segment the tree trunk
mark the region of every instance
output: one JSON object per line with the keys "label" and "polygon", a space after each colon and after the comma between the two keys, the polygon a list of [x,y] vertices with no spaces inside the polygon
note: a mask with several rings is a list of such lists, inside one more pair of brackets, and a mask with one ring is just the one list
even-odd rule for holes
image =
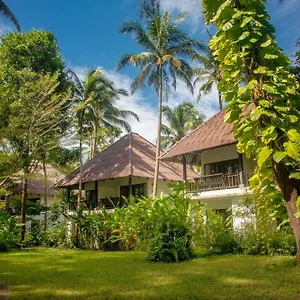
{"label": "tree trunk", "polygon": [[293,231],[295,238],[297,247],[297,251],[296,260],[297,265],[300,265],[300,218],[295,217],[296,212],[298,211],[297,204],[297,199],[299,195],[300,185],[300,181],[295,179],[289,179],[290,173],[287,166],[286,166],[281,162],[273,165],[276,178],[284,199],[285,200],[290,222],[290,225]]}
{"label": "tree trunk", "polygon": [[79,144],[80,160],[80,164],[79,181],[79,191],[77,201],[76,210],[78,211],[81,205],[82,193],[82,167],[83,163],[82,150],[82,140],[83,122],[85,110],[83,109],[80,117],[79,124]]}
{"label": "tree trunk", "polygon": [[[47,202],[48,188],[48,183],[47,170],[45,160],[43,160],[43,164],[44,180],[44,204],[47,208],[48,204]],[[47,216],[48,218],[47,210],[45,210],[44,217],[44,229],[46,232],[47,228]]]}
{"label": "tree trunk", "polygon": [[82,155],[82,140],[80,135],[79,152],[80,150],[80,164],[79,181],[79,191],[77,201],[76,210],[78,211],[80,207],[81,203],[82,193],[82,166],[83,162]]}
{"label": "tree trunk", "polygon": [[292,227],[293,231],[296,241],[297,249],[296,260],[296,264],[299,265],[300,265],[300,218],[295,217],[295,213],[296,213],[298,209],[296,203],[298,195],[297,190],[295,189],[293,189],[293,191],[290,196],[290,200],[287,202],[286,203],[288,213],[291,227]]}
{"label": "tree trunk", "polygon": [[161,142],[161,133],[162,113],[162,68],[160,65],[159,74],[159,79],[158,98],[158,122],[157,133],[156,150],[156,154],[155,169],[153,187],[152,197],[155,198],[157,194],[158,177],[159,169],[159,161]]}
{"label": "tree trunk", "polygon": [[218,90],[218,94],[219,108],[220,112],[223,108],[222,103],[222,98],[221,100],[222,97],[220,92]]}
{"label": "tree trunk", "polygon": [[27,207],[28,189],[28,180],[27,178],[28,174],[25,174],[25,178],[22,183],[22,188],[21,207],[21,224],[22,222],[21,229],[21,240],[19,241],[23,242],[25,238],[26,230],[26,211]]}

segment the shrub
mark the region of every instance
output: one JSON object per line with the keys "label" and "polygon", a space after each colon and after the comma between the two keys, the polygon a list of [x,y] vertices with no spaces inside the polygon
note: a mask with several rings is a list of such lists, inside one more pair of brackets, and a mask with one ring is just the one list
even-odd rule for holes
{"label": "shrub", "polygon": [[151,204],[146,221],[148,233],[148,259],[152,261],[173,262],[177,262],[191,259],[195,256],[192,247],[192,223],[189,216],[190,212],[190,199],[187,198],[181,185],[178,185],[173,187],[170,195],[159,197],[153,200],[149,200]]}
{"label": "shrub", "polygon": [[0,252],[7,251],[8,251],[13,248],[16,248],[18,245],[20,237],[20,231],[15,218],[10,216],[6,213],[0,212]]}
{"label": "shrub", "polygon": [[217,213],[212,210],[206,210],[206,217],[205,222],[203,217],[197,218],[201,220],[196,223],[196,234],[195,239],[198,246],[208,253],[215,254],[222,254],[231,253],[235,252],[237,247],[237,243],[234,236],[233,230],[230,224],[231,217],[226,220],[223,215]]}

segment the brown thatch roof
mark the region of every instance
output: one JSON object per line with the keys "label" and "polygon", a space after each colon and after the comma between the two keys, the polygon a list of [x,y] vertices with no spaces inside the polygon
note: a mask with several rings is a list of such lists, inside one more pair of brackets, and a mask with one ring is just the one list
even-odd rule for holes
{"label": "brown thatch roof", "polygon": [[159,158],[162,160],[169,160],[184,154],[195,153],[200,152],[204,150],[218,147],[232,144],[236,143],[233,133],[233,129],[232,124],[226,123],[224,121],[224,117],[227,111],[223,109],[199,127],[191,132],[169,149]]}
{"label": "brown thatch roof", "polygon": [[[44,195],[45,191],[45,183],[42,181],[30,179],[28,179],[28,194],[35,195]],[[52,183],[48,182],[47,187],[47,195],[50,196],[59,196],[59,192],[55,191],[53,187],[55,185]],[[22,193],[23,181],[22,181],[18,183],[17,183],[12,193],[13,195],[17,195]]]}
{"label": "brown thatch roof", "polygon": [[[151,143],[136,133],[129,133],[120,139],[105,150],[87,162],[82,167],[82,183],[100,180],[132,176],[148,178],[154,178],[155,160],[155,155],[156,147]],[[182,181],[183,166],[179,163],[169,162],[160,162],[159,178],[162,179],[177,181]],[[72,186],[79,183],[80,167],[58,182],[55,186],[60,187]],[[187,173],[188,180],[191,180],[200,176],[188,168]]]}

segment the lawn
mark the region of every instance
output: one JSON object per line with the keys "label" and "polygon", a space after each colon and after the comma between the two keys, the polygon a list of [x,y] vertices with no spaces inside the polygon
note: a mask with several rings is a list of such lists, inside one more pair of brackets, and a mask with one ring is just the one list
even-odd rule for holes
{"label": "lawn", "polygon": [[9,299],[300,299],[300,268],[293,266],[293,258],[285,257],[218,256],[213,256],[176,264],[151,263],[145,260],[145,254],[136,252],[102,252],[50,249],[43,249],[39,248],[0,254],[0,281],[10,287]]}

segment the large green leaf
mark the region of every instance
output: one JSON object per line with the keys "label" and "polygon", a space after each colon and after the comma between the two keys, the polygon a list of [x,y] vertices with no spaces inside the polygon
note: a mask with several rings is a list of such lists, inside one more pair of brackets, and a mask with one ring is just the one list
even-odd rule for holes
{"label": "large green leaf", "polygon": [[258,155],[258,158],[257,163],[259,167],[263,167],[262,166],[268,159],[273,152],[273,150],[268,147],[265,147],[261,149]]}

